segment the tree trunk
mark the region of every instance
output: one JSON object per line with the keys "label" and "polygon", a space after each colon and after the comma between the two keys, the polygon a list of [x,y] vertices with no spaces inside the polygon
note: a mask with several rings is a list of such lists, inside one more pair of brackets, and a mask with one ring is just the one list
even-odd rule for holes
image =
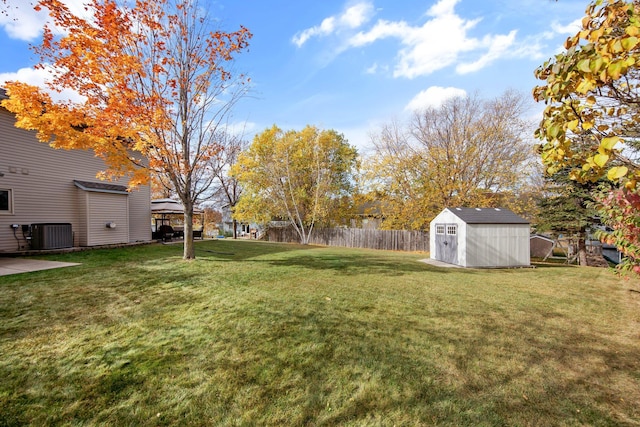
{"label": "tree trunk", "polygon": [[577,252],[578,258],[578,262],[580,266],[588,266],[587,257],[586,240],[584,235],[580,235],[578,238],[578,247]]}
{"label": "tree trunk", "polygon": [[233,237],[233,239],[237,239],[237,223],[236,219],[232,219]]}
{"label": "tree trunk", "polygon": [[183,259],[188,260],[195,259],[195,251],[193,235],[193,203],[184,203],[184,239],[183,237],[184,246]]}
{"label": "tree trunk", "polygon": [[300,227],[298,234],[299,234],[301,244],[306,245],[308,245],[310,242],[313,226],[311,226],[307,229],[303,223]]}

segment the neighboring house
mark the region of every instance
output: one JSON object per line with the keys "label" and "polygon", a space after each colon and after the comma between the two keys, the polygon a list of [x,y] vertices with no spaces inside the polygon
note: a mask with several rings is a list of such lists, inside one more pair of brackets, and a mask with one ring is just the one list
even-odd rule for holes
{"label": "neighboring house", "polygon": [[378,201],[365,201],[357,209],[356,217],[351,219],[349,222],[351,228],[369,229],[370,230],[379,229],[383,221],[381,209],[381,203]]}
{"label": "neighboring house", "polygon": [[[237,222],[237,236],[240,237],[248,236],[253,238],[261,236],[263,232],[263,227],[260,225],[255,223]],[[232,236],[233,234],[233,223],[231,207],[228,203],[221,208],[222,218],[222,222],[220,232],[225,235]],[[250,235],[253,231],[254,235]]]}
{"label": "neighboring house", "polygon": [[465,267],[484,267],[488,268],[505,267],[521,267],[530,265],[530,248],[529,244],[530,228],[529,222],[507,209],[501,208],[446,208],[433,219],[430,224],[430,258]]}
{"label": "neighboring house", "polygon": [[606,244],[602,244],[602,254],[605,259],[613,263],[618,264],[622,263],[622,254],[615,245]]}
{"label": "neighboring house", "polygon": [[[105,164],[89,150],[58,150],[38,141],[34,133],[14,127],[15,117],[7,110],[0,108],[0,253],[31,249],[50,249],[73,246],[92,246],[147,241],[151,239],[150,221],[151,215],[149,186],[142,186],[130,192],[126,190],[127,181],[109,182],[97,180],[96,174],[105,168]],[[0,101],[7,98],[5,92],[0,88]]]}

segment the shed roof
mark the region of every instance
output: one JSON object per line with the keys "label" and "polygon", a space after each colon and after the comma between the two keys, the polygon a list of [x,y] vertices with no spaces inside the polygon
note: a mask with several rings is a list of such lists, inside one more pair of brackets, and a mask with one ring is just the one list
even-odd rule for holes
{"label": "shed roof", "polygon": [[529,221],[517,215],[509,209],[503,208],[464,208],[459,207],[455,208],[449,208],[447,209],[467,224],[529,224]]}
{"label": "shed roof", "polygon": [[0,87],[0,100],[8,99],[8,94],[7,96],[6,91],[5,89]]}

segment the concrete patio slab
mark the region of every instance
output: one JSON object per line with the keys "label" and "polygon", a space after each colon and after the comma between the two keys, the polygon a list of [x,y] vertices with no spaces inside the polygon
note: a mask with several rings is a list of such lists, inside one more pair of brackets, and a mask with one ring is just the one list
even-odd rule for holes
{"label": "concrete patio slab", "polygon": [[49,261],[26,258],[8,258],[0,257],[0,276],[36,271],[59,268],[79,265],[81,264],[75,263]]}
{"label": "concrete patio slab", "polygon": [[429,258],[425,259],[422,259],[418,261],[423,262],[425,262],[424,263],[439,267],[448,268],[462,268],[461,266],[447,263],[437,260]]}

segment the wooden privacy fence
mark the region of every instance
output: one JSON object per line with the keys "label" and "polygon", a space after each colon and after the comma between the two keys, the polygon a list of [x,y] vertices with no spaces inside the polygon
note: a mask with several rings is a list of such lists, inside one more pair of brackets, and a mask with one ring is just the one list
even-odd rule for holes
{"label": "wooden privacy fence", "polygon": [[[314,229],[309,243],[319,245],[386,250],[407,251],[413,252],[420,251],[429,252],[429,233],[418,231],[386,230],[346,228],[332,228],[330,229]],[[268,228],[267,235],[267,240],[277,242],[299,242],[299,237],[293,227]]]}

